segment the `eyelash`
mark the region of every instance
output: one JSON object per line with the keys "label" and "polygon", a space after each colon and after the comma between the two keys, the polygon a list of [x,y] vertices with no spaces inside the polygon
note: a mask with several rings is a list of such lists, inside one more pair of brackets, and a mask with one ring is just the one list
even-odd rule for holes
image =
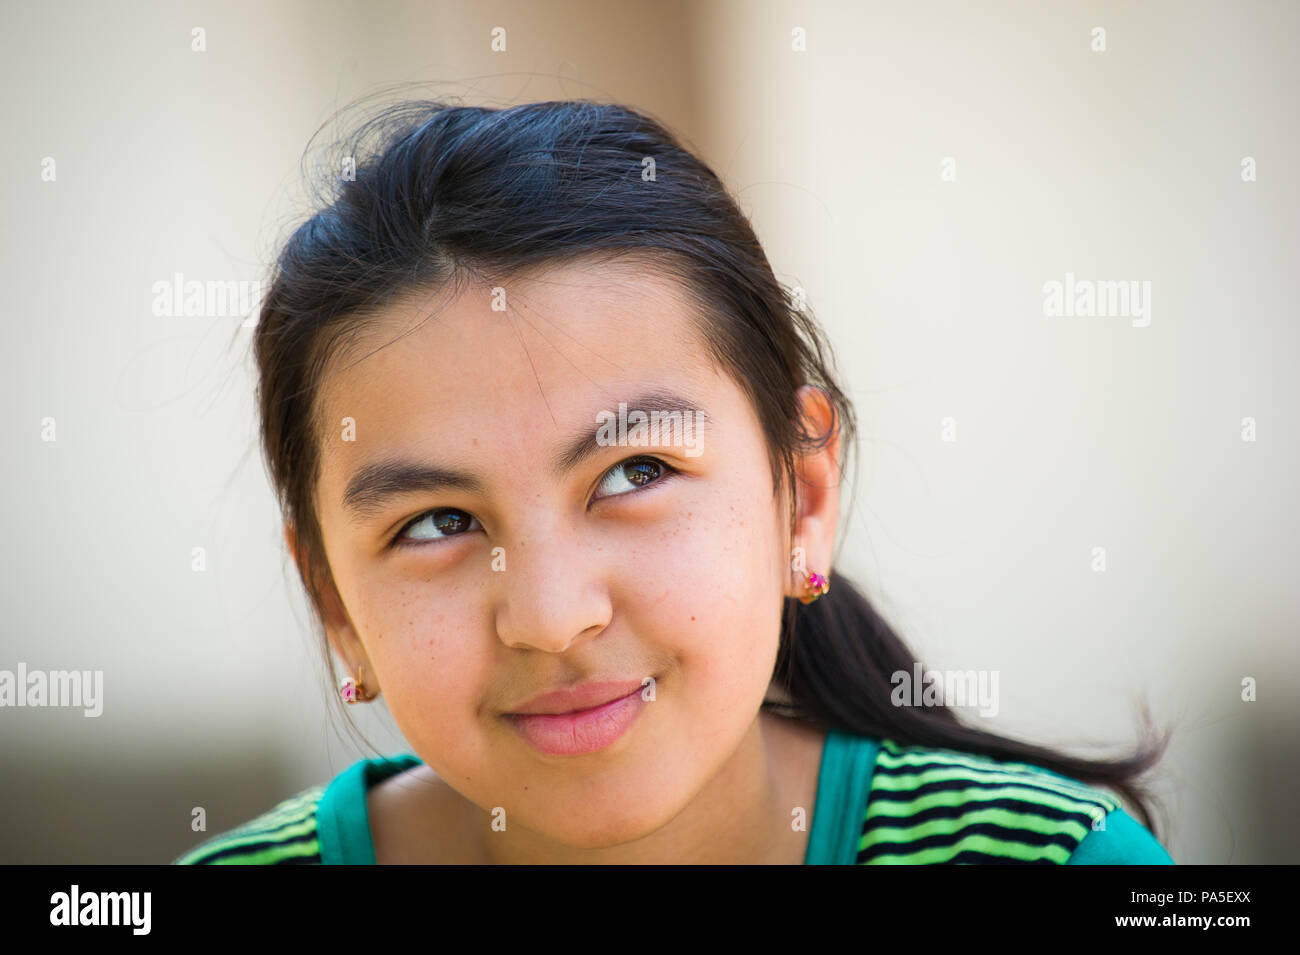
{"label": "eyelash", "polygon": [[[666,479],[678,471],[659,458],[652,456],[644,455],[629,458],[614,465],[602,476],[601,485],[612,474],[621,469],[634,464],[652,463],[662,468],[662,473],[648,483],[633,490],[604,495],[597,500],[612,497],[624,497],[661,483]],[[447,512],[465,514],[457,508],[436,508],[420,513],[403,525],[396,533],[390,543],[390,549],[425,546],[462,535],[458,534],[420,541],[403,540],[403,535],[409,530],[432,515]]]}

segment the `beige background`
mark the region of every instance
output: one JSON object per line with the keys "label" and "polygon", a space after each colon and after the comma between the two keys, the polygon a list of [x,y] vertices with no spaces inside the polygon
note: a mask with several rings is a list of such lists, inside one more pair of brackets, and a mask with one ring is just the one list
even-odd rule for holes
{"label": "beige background", "polygon": [[[1300,862],[1300,835],[1291,805],[1298,779],[1297,398],[1297,75],[1300,8],[1290,3],[323,3],[4,3],[0,39],[4,309],[4,609],[0,669],[103,669],[104,715],[57,709],[0,709],[0,862],[164,862],[196,842],[188,808],[207,806],[209,834],[239,823],[367,753],[341,734],[256,443],[251,366],[239,320],[153,316],[151,285],[178,272],[202,279],[255,280],[304,207],[298,167],[308,139],[338,106],[388,84],[418,80],[482,106],[574,97],[627,101],[668,122],[726,179],[754,221],[780,279],[801,286],[831,337],[863,424],[858,491],[837,571],[857,578],[932,668],[999,670],[1001,701],[992,728],[1053,745],[1132,742],[1139,695],[1177,734],[1153,782],[1167,810],[1162,838],[1178,862]],[[1076,277],[1152,282],[1152,322],[1043,315],[1042,283]],[[405,748],[374,708],[360,722],[383,751]],[[1258,678],[1258,702],[1240,701],[1242,678]],[[507,52],[490,52],[492,27],[507,28]],[[193,546],[207,548],[207,572],[189,569]],[[57,419],[58,442],[39,440],[44,417]],[[1241,181],[1242,157],[1256,158],[1258,182]],[[206,29],[207,52],[190,51],[193,27]],[[1107,572],[1090,569],[1094,546],[1106,547]],[[1244,416],[1257,419],[1257,441],[1240,440]],[[1089,50],[1095,26],[1106,28],[1106,52]],[[939,440],[944,417],[955,418],[957,441]],[[40,180],[45,156],[57,160],[57,181]],[[793,29],[806,31],[806,52],[791,50]],[[940,178],[943,158],[955,161],[956,181]]]}

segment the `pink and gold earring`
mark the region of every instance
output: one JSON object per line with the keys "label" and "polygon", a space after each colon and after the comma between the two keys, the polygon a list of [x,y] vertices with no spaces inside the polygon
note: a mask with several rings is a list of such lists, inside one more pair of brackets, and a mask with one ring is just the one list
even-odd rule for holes
{"label": "pink and gold earring", "polygon": [[344,702],[351,704],[357,703],[357,682],[352,676],[348,676],[342,680],[340,688],[340,695]]}
{"label": "pink and gold earring", "polygon": [[805,604],[810,604],[828,591],[829,587],[828,577],[813,572],[806,575],[805,584],[805,593],[799,597],[800,601]]}
{"label": "pink and gold earring", "polygon": [[344,702],[351,704],[359,702],[368,702],[374,698],[373,694],[368,694],[362,681],[349,675],[342,680],[340,687],[340,695]]}

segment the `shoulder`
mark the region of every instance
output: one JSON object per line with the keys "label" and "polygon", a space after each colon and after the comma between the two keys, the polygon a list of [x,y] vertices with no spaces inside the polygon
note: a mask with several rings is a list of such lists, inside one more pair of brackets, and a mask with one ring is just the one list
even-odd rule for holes
{"label": "shoulder", "polygon": [[239,826],[210,838],[174,860],[173,865],[204,865],[208,864],[243,865],[320,864],[321,860],[317,830],[317,808],[326,787],[318,784],[280,802],[266,812]]}
{"label": "shoulder", "polygon": [[418,763],[377,783],[367,793],[368,819],[376,864],[485,864],[489,862],[482,845],[480,810],[426,765]]}
{"label": "shoulder", "polygon": [[858,864],[1169,864],[1173,862],[1151,833],[1125,812],[1115,795],[1032,763],[1006,761],[968,751],[901,744],[884,738],[876,756],[857,857]]}
{"label": "shoulder", "polygon": [[1117,808],[1105,816],[1099,828],[1095,827],[1083,840],[1068,860],[1068,864],[1085,865],[1175,865],[1175,860],[1151,832],[1122,808]]}

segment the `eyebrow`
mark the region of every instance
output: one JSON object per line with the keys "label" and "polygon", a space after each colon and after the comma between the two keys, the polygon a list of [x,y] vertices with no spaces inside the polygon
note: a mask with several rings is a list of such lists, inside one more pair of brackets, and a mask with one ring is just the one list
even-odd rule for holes
{"label": "eyebrow", "polygon": [[[409,494],[456,490],[482,495],[486,486],[479,477],[469,471],[418,461],[391,458],[370,463],[357,470],[347,484],[342,499],[343,508],[357,521],[363,521],[373,516],[394,498]],[[684,416],[691,411],[696,422],[711,420],[708,413],[697,401],[667,389],[654,389],[631,401],[623,402],[629,414],[634,411],[663,416],[675,413]],[[606,447],[599,442],[596,415],[593,415],[592,426],[575,434],[551,459],[551,472],[560,478]],[[600,410],[614,415],[617,422],[618,408]],[[647,447],[651,445],[635,445],[631,447]]]}

